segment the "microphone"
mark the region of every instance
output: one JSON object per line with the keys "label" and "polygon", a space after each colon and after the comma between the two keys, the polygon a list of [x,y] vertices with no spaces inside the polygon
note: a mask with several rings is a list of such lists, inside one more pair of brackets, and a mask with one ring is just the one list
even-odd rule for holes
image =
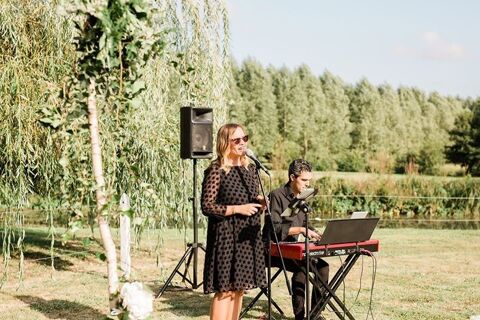
{"label": "microphone", "polygon": [[251,149],[246,149],[245,154],[248,157],[256,164],[257,168],[259,168],[263,170],[266,174],[270,176],[270,174],[268,170],[265,167],[257,158]]}
{"label": "microphone", "polygon": [[304,206],[306,205],[306,201],[315,195],[319,191],[314,188],[306,188],[302,191],[289,203],[288,208],[298,210],[299,205],[300,206]]}

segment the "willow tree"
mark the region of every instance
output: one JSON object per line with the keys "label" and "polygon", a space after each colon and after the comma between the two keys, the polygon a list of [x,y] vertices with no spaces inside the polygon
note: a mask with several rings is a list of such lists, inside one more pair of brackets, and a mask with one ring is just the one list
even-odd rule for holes
{"label": "willow tree", "polygon": [[[142,96],[145,106],[142,113],[136,115],[130,120],[139,130],[132,131],[136,136],[141,135],[145,137],[141,143],[135,144],[136,153],[141,158],[135,160],[141,169],[140,176],[144,177],[129,186],[129,190],[133,197],[136,210],[144,212],[145,224],[156,223],[158,228],[168,225],[183,228],[191,224],[192,218],[190,200],[193,164],[191,160],[181,160],[179,156],[179,108],[183,106],[204,107],[212,107],[214,116],[214,127],[217,128],[226,121],[227,99],[226,93],[230,82],[230,72],[228,14],[224,0],[170,0],[158,2],[161,14],[158,18],[161,23],[175,31],[168,34],[169,41],[164,55],[148,64],[146,78],[150,86]],[[145,203],[145,190],[152,190],[159,196]],[[202,159],[199,163],[199,170],[209,162]],[[147,145],[149,153],[144,150]]]}
{"label": "willow tree", "polygon": [[[47,106],[60,106],[61,100],[58,96],[58,85],[71,70],[70,65],[74,52],[69,42],[72,34],[67,21],[56,14],[55,5],[49,2],[4,0],[0,2],[0,115],[0,180],[0,203],[3,243],[3,281],[7,280],[10,259],[14,251],[20,258],[19,271],[20,280],[23,275],[23,249],[25,213],[23,209],[27,207],[41,195],[41,200],[47,200],[58,186],[56,176],[60,167],[56,158],[58,146],[50,132],[38,124],[39,111]],[[44,221],[52,221],[53,211],[46,207]],[[49,234],[54,235],[52,227]],[[55,120],[54,127],[59,124]]]}

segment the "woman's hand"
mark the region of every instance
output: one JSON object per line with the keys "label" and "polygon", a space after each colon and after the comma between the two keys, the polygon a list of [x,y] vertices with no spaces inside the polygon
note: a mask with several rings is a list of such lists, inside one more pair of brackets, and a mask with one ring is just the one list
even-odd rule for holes
{"label": "woman's hand", "polygon": [[265,208],[269,205],[269,201],[268,198],[264,198],[263,196],[259,195],[258,195],[256,199],[258,200],[262,207],[261,206],[261,210],[265,210]]}
{"label": "woman's hand", "polygon": [[234,205],[233,212],[234,214],[238,214],[246,216],[251,216],[257,213],[260,208],[262,208],[262,206],[261,204],[253,203],[247,203],[249,204],[238,205]]}

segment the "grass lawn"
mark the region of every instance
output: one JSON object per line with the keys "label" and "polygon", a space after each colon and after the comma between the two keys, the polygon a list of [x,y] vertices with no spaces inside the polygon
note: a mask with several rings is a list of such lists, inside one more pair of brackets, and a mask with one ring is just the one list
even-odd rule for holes
{"label": "grass lawn", "polygon": [[[373,237],[380,240],[381,250],[376,254],[377,270],[371,306],[375,319],[468,319],[473,315],[480,315],[480,231],[474,230],[377,229]],[[0,293],[0,313],[2,319],[103,319],[108,307],[106,269],[106,264],[95,257],[95,252],[101,252],[99,245],[94,243],[86,250],[80,241],[71,241],[65,248],[58,244],[55,252],[62,256],[55,259],[55,271],[51,266],[48,249],[50,240],[45,237],[45,229],[28,229],[26,234],[24,280],[20,285],[18,281],[18,256],[12,259],[8,268],[9,278]],[[184,251],[184,235],[172,229],[160,233],[165,241],[157,263],[157,256],[153,252],[159,231],[145,235],[140,248],[132,254],[133,278],[147,284],[156,293]],[[203,295],[200,289],[195,291],[173,288],[155,301],[153,319],[208,319],[210,296]],[[358,319],[366,319],[369,306],[372,281],[372,260],[366,257],[359,260],[348,276],[344,289],[340,287],[337,292]],[[287,314],[287,319],[292,319],[290,301],[282,278],[278,278],[273,287],[273,296]],[[246,319],[256,319],[267,311],[264,298],[248,315]],[[340,257],[328,258],[332,271],[340,264]],[[245,298],[244,305],[258,292],[253,289]],[[336,319],[328,309],[324,314],[327,319]],[[177,275],[173,282],[181,286],[180,279]]]}

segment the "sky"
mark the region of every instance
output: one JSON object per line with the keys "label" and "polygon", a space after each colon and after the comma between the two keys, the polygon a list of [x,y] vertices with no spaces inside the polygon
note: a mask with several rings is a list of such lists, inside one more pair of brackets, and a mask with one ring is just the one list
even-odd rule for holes
{"label": "sky", "polygon": [[436,91],[444,95],[477,98],[480,94],[480,1],[472,0],[329,0],[227,0],[230,20],[232,54],[239,64],[248,57],[253,58],[265,66],[272,65],[276,67],[286,66],[292,70],[302,64],[307,64],[315,75],[321,75],[326,69],[348,83],[354,84],[364,77],[374,85],[389,84],[396,88],[400,86],[416,87],[426,92]]}

